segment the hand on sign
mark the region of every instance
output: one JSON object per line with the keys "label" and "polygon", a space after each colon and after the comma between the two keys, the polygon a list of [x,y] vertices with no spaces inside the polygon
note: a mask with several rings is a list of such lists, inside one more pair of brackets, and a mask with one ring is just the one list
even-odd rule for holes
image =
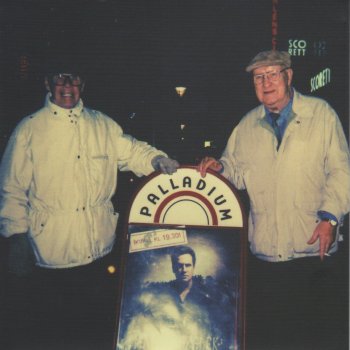
{"label": "hand on sign", "polygon": [[206,157],[204,158],[203,158],[199,165],[197,167],[197,171],[199,171],[202,177],[205,177],[207,172],[207,169],[210,169],[216,172],[220,172],[223,170],[223,166],[221,162],[212,157]]}
{"label": "hand on sign", "polygon": [[164,174],[172,174],[176,171],[179,166],[179,163],[175,160],[168,158],[164,156],[156,156],[156,157],[152,159],[152,165],[155,170],[158,171],[162,172]]}

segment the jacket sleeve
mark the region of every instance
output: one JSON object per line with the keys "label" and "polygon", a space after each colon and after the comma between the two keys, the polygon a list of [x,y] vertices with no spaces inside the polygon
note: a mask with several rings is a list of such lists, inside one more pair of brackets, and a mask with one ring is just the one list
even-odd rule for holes
{"label": "jacket sleeve", "polygon": [[324,188],[322,204],[319,210],[331,213],[339,219],[350,211],[350,162],[349,149],[343,129],[338,117],[332,107],[326,106],[326,112],[329,116],[330,121],[329,126],[329,132],[326,147],[325,168],[326,180]]}
{"label": "jacket sleeve", "polygon": [[235,154],[237,146],[238,138],[238,134],[239,124],[233,131],[229,139],[225,149],[220,159],[221,163],[223,164],[224,168],[222,175],[226,178],[232,183],[233,183],[236,188],[241,190],[245,189],[244,177],[244,173],[242,167],[240,167],[239,162],[236,158]]}
{"label": "jacket sleeve", "polygon": [[29,224],[28,215],[28,199],[27,195],[32,177],[32,162],[30,158],[29,147],[29,138],[22,122],[15,130],[11,136],[3,156],[0,168],[0,234],[6,237],[12,236],[14,234],[27,232]]}
{"label": "jacket sleeve", "polygon": [[164,152],[160,151],[146,143],[147,142],[140,141],[133,137],[129,135],[123,133],[122,129],[119,127],[116,146],[118,155],[118,166],[119,170],[124,171],[130,171],[134,172],[138,176],[147,175],[154,171],[154,169],[151,163],[153,158],[159,155],[167,156]]}

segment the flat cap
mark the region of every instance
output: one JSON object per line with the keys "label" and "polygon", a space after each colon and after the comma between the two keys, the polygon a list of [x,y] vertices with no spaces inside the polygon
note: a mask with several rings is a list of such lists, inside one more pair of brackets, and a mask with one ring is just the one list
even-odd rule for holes
{"label": "flat cap", "polygon": [[288,68],[291,67],[291,58],[288,52],[284,51],[271,50],[269,51],[264,51],[259,53],[254,57],[246,68],[246,72],[250,72],[259,67],[264,66],[280,65],[284,68]]}

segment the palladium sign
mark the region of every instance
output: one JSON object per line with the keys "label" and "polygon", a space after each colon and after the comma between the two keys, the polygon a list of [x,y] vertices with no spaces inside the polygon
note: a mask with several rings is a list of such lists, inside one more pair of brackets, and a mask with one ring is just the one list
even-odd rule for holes
{"label": "palladium sign", "polygon": [[205,178],[201,177],[194,167],[181,167],[173,175],[155,174],[151,175],[149,179],[137,193],[130,210],[129,223],[150,223],[190,225],[243,227],[243,220],[241,207],[231,185],[225,179],[219,175],[208,172]]}

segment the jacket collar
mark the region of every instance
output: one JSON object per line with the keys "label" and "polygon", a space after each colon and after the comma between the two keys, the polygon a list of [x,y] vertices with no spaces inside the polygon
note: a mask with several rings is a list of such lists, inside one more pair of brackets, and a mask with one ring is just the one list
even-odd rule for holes
{"label": "jacket collar", "polygon": [[70,109],[67,109],[60,107],[52,102],[50,98],[51,98],[51,93],[49,92],[46,96],[45,102],[45,106],[49,109],[53,116],[70,116],[74,115],[75,117],[79,117],[83,110],[83,101],[80,99],[76,106]]}
{"label": "jacket collar", "polygon": [[[296,90],[293,87],[293,93],[294,93],[293,97],[292,112],[295,116],[297,116],[301,118],[308,118],[312,116],[310,104],[309,103],[305,103],[307,98],[307,97],[301,94]],[[266,114],[265,106],[262,104],[257,108],[259,108],[258,113],[260,119],[264,118]]]}
{"label": "jacket collar", "polygon": [[301,118],[309,118],[313,117],[312,108],[309,103],[305,103],[308,97],[305,96],[294,90],[294,99],[292,107],[292,110],[296,115],[297,116]]}

